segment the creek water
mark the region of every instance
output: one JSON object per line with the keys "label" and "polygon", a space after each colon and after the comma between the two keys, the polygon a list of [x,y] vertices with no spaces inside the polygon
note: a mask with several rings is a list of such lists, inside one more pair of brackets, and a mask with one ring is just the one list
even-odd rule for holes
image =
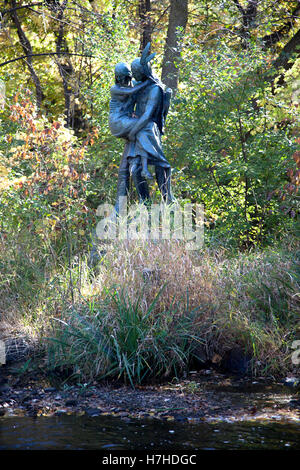
{"label": "creek water", "polygon": [[233,422],[218,422],[191,424],[172,422],[164,422],[157,420],[124,420],[114,417],[103,416],[93,417],[73,416],[39,417],[35,418],[25,417],[16,417],[0,418],[0,450],[104,450],[154,450],[173,451],[214,449],[233,450],[273,449],[300,450],[300,423],[282,422],[253,422],[249,421]]}

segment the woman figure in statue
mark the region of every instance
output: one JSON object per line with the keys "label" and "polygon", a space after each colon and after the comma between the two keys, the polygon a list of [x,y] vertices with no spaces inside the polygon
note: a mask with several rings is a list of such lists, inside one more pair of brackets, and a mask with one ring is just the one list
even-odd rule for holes
{"label": "woman figure in statue", "polygon": [[[111,131],[114,136],[130,140],[129,136],[130,132],[138,121],[138,116],[135,115],[134,111],[137,93],[154,82],[150,78],[134,86],[132,84],[132,73],[129,66],[125,63],[118,63],[115,68],[115,84],[110,91],[111,95],[109,117],[109,126]],[[149,135],[148,125],[146,128],[142,128],[135,136],[135,140],[130,142],[130,147],[128,155],[130,173],[133,174],[140,166],[142,167],[141,176],[147,179],[153,179],[148,169],[148,158],[144,155],[142,156],[137,154],[139,148],[142,148],[145,137]],[[169,168],[170,166],[163,154],[160,145],[152,145],[151,163],[157,165]],[[151,140],[155,143],[157,140],[157,136],[153,136]]]}

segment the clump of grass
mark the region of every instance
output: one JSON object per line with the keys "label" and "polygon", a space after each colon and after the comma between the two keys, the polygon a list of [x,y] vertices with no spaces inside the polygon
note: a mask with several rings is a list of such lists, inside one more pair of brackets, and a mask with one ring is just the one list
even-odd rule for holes
{"label": "clump of grass", "polygon": [[258,251],[252,254],[241,254],[234,259],[223,261],[223,273],[220,279],[220,284],[224,297],[220,310],[224,315],[219,314],[217,322],[220,333],[220,355],[226,350],[236,346],[242,346],[246,352],[252,355],[252,370],[254,374],[279,376],[287,373],[293,369],[291,358],[291,344],[297,333],[299,322],[299,292],[300,278],[295,257],[295,251],[277,252],[273,250],[268,250],[264,252]]}
{"label": "clump of grass", "polygon": [[[89,303],[81,312],[73,308],[67,322],[61,321],[61,328],[56,329],[56,338],[50,338],[49,357],[52,367],[68,368],[72,367],[72,376],[80,380],[88,380],[97,377],[102,378],[110,376],[119,378],[123,378],[133,386],[135,382],[140,384],[148,377],[162,377],[177,376],[187,369],[189,362],[195,351],[195,345],[202,339],[193,333],[193,327],[197,310],[189,310],[187,301],[173,301],[167,310],[154,313],[156,305],[163,294],[163,289],[155,295],[151,304],[145,309],[141,308],[141,298],[143,293],[132,302],[126,293],[116,291],[112,293],[108,292],[104,301],[97,305]],[[179,308],[185,308],[185,314],[177,315]]]}

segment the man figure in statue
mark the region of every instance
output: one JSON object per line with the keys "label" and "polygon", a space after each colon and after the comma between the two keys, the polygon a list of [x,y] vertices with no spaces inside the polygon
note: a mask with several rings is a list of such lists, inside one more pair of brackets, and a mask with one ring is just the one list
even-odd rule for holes
{"label": "man figure in statue", "polygon": [[[167,89],[158,79],[153,76],[149,62],[153,58],[154,54],[148,55],[150,44],[148,44],[143,52],[141,59],[135,59],[131,65],[131,69],[134,77],[137,83],[134,88],[136,91],[133,95],[136,106],[135,111],[136,118],[132,120],[133,122],[126,136],[126,143],[121,163],[119,168],[119,172],[117,194],[116,212],[119,213],[119,196],[127,196],[130,173],[132,177],[137,190],[140,202],[145,202],[150,198],[148,186],[146,181],[145,160],[148,165],[154,165],[157,182],[164,201],[169,204],[174,201],[171,191],[171,168],[163,153],[161,141],[161,137],[170,102],[171,90]],[[146,86],[142,85],[147,82]]]}

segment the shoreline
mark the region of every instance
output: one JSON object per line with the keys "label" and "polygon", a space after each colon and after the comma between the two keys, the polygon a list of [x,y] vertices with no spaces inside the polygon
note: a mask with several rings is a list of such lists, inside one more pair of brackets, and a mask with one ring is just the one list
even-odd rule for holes
{"label": "shoreline", "polygon": [[294,422],[300,424],[300,398],[296,391],[279,382],[261,377],[256,379],[225,374],[212,369],[206,369],[198,371],[191,371],[186,378],[153,385],[136,386],[135,388],[117,382],[103,382],[77,385],[53,384],[46,373],[39,374],[30,372],[21,375],[16,372],[16,363],[0,367],[0,417],[25,416],[36,418],[41,416],[84,415],[92,417],[103,416],[118,417],[126,421],[137,419],[155,419],[195,424],[195,423],[221,421],[227,422],[252,421]]}

